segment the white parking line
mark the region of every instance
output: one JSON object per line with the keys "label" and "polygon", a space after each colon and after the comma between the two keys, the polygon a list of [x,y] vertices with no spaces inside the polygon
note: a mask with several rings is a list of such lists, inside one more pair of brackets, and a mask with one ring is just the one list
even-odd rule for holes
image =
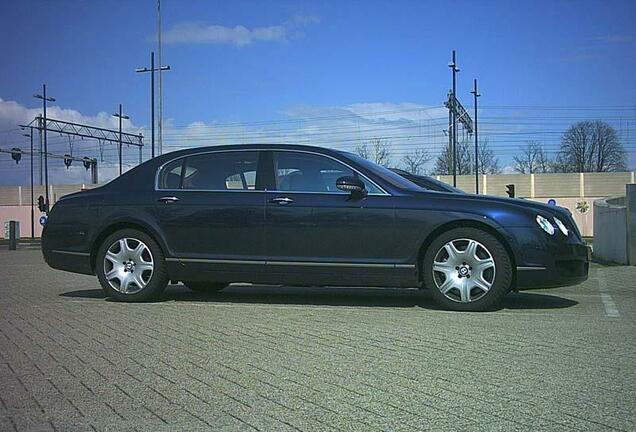
{"label": "white parking line", "polygon": [[607,282],[605,278],[605,271],[599,268],[597,274],[601,299],[604,305],[606,315],[609,317],[615,318],[620,316],[617,307],[608,291],[607,286]]}

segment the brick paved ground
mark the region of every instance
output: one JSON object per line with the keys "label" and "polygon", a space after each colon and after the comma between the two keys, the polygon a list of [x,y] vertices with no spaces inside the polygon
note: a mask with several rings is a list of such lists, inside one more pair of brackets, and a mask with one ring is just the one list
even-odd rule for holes
{"label": "brick paved ground", "polygon": [[501,311],[476,314],[438,311],[425,293],[411,290],[345,289],[233,286],[218,295],[195,295],[181,286],[170,286],[164,301],[147,304],[125,304],[104,300],[95,278],[52,271],[44,265],[38,250],[0,251],[0,430],[195,430],[266,431],[487,430],[636,430],[636,371],[635,367],[636,267],[593,267],[590,280],[581,286],[509,295]]}

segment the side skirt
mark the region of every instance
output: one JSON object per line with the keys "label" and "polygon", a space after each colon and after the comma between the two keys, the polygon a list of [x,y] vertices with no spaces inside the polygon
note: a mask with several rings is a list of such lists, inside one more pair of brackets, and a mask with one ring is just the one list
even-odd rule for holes
{"label": "side skirt", "polygon": [[208,280],[228,282],[246,282],[253,283],[276,284],[317,285],[344,286],[376,286],[399,287],[417,287],[415,264],[325,262],[240,260],[185,258],[167,258],[170,277],[174,280]]}

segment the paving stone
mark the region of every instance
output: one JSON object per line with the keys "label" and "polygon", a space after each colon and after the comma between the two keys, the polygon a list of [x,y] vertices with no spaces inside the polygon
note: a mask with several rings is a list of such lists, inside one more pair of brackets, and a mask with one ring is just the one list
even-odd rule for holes
{"label": "paving stone", "polygon": [[[314,288],[234,285],[219,293],[205,295],[192,293],[181,285],[170,285],[162,301],[140,304],[117,303],[105,299],[94,277],[64,273],[46,267],[38,250],[0,251],[0,431],[126,431],[218,430],[223,431],[402,431],[435,430],[497,431],[636,430],[636,337],[636,296],[632,281],[636,279],[636,267],[592,267],[589,280],[579,286],[509,294],[500,310],[487,313],[458,313],[438,310],[427,293],[416,290],[345,288]],[[599,292],[598,275],[602,275],[621,316],[608,318]]]}

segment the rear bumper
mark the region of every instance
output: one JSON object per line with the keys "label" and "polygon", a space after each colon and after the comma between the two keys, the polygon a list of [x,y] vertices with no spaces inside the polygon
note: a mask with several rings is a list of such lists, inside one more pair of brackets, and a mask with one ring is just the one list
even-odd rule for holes
{"label": "rear bumper", "polygon": [[74,245],[65,244],[60,238],[69,237],[60,235],[59,230],[52,229],[48,224],[44,226],[42,237],[42,252],[45,262],[51,267],[55,269],[84,274],[94,274],[91,263],[91,256],[89,252],[85,252]]}
{"label": "rear bumper", "polygon": [[91,264],[90,254],[69,251],[53,250],[47,251],[43,249],[43,255],[46,262],[49,266],[55,269],[84,274],[93,275],[94,273]]}

